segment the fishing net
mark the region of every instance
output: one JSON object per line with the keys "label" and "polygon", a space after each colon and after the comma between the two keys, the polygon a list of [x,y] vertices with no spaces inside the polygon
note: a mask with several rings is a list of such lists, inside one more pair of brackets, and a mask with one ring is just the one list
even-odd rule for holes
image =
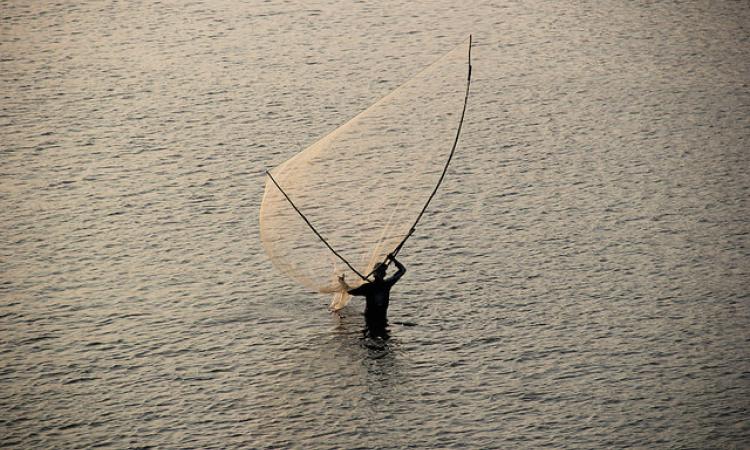
{"label": "fishing net", "polygon": [[[347,303],[349,297],[343,292],[346,286],[359,286],[363,281],[360,276],[369,274],[376,263],[383,261],[406,237],[439,180],[455,140],[465,101],[470,43],[468,39],[373,105],[311,146],[270,171],[260,211],[260,232],[263,246],[275,266],[290,277],[313,291],[336,294],[330,308],[339,309]],[[310,224],[352,268],[333,253],[312,229]],[[292,202],[308,220],[309,225],[294,208]]]}

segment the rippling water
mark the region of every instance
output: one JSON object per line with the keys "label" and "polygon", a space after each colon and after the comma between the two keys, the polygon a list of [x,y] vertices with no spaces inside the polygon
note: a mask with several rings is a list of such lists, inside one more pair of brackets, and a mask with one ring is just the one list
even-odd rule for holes
{"label": "rippling water", "polygon": [[[750,439],[750,273],[749,265],[750,9],[742,1],[628,2],[547,1],[350,3],[226,2],[3,2],[0,23],[0,207],[1,447],[6,448],[237,448],[743,448]],[[470,33],[474,33],[474,83],[459,151],[448,177],[419,233],[401,253],[410,271],[394,290],[390,319],[416,326],[394,325],[387,346],[362,340],[361,302],[356,302],[340,322],[326,313],[328,298],[311,295],[276,273],[259,246],[257,219],[266,168],[275,166],[382,96]]]}

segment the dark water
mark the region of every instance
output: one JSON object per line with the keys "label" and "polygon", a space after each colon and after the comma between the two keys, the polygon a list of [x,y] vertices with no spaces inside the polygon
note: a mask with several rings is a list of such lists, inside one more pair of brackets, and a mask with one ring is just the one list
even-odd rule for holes
{"label": "dark water", "polygon": [[[750,440],[750,297],[749,268],[750,9],[744,1],[628,2],[431,2],[427,3],[161,2],[85,2],[2,2],[0,25],[0,178],[1,188],[0,301],[0,445],[4,448],[458,448],[744,448]],[[379,98],[471,32],[474,36],[474,82],[459,152],[441,192],[415,238],[401,254],[410,271],[394,290],[390,319],[418,325],[393,325],[387,346],[361,340],[361,302],[339,321],[326,314],[327,297],[312,296],[277,273],[261,250],[256,224],[266,168],[275,166]]]}

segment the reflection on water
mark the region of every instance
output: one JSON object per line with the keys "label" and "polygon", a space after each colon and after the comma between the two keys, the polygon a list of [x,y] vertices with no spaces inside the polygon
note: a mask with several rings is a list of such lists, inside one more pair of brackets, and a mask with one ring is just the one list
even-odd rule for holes
{"label": "reflection on water", "polygon": [[396,375],[396,357],[400,343],[398,338],[391,339],[389,335],[387,339],[379,337],[375,338],[370,337],[361,317],[353,316],[348,314],[344,316],[335,316],[336,323],[331,337],[334,341],[320,348],[335,348],[335,354],[342,355],[346,354],[353,364],[358,362],[365,368],[369,377],[362,381],[369,386],[371,381],[380,381],[392,380],[398,385],[399,379]]}

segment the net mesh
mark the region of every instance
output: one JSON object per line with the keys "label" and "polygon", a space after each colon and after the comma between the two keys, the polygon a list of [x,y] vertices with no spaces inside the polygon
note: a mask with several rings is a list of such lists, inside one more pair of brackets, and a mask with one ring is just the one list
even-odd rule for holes
{"label": "net mesh", "polygon": [[[376,103],[314,144],[270,171],[278,184],[326,241],[358,271],[366,275],[396,247],[406,235],[438,180],[454,140],[464,102],[467,73],[467,58],[470,43],[468,39]],[[262,243],[271,260],[277,268],[304,286],[316,292],[339,292],[330,307],[340,309],[348,300],[348,295],[341,295],[341,274],[345,283],[353,287],[362,283],[361,279],[328,249],[293,208],[276,185],[268,178],[260,212],[260,230]]]}

